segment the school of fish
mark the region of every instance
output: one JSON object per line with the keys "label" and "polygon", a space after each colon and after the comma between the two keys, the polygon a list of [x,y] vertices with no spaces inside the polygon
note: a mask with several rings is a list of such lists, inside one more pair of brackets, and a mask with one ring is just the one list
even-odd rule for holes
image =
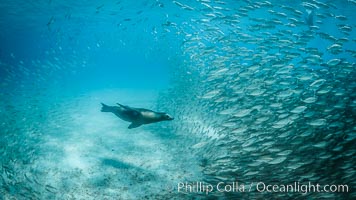
{"label": "school of fish", "polygon": [[[190,157],[200,164],[194,168],[203,175],[201,181],[180,176],[171,179],[175,181],[188,182],[202,181],[207,184],[216,185],[220,182],[229,183],[238,182],[246,185],[262,181],[267,184],[317,183],[322,184],[348,185],[348,192],[292,193],[251,191],[242,193],[214,191],[208,194],[210,198],[233,199],[350,199],[355,196],[356,130],[356,73],[355,22],[344,9],[356,10],[356,0],[333,1],[315,0],[294,1],[250,0],[235,1],[231,0],[156,1],[144,5],[165,17],[158,26],[149,28],[154,39],[166,42],[178,41],[180,47],[172,58],[170,89],[159,96],[158,107],[162,110],[166,110],[176,118],[170,124],[159,124],[151,130],[178,138],[171,145],[171,151],[180,152],[171,160],[181,164]],[[15,67],[0,61],[0,71],[2,75],[0,97],[3,102],[0,106],[0,150],[1,160],[0,183],[0,198],[37,199],[72,199],[81,195],[86,199],[100,197],[109,199],[117,195],[114,188],[105,193],[103,187],[81,183],[74,183],[69,180],[83,176],[79,169],[67,174],[63,180],[50,179],[61,171],[53,166],[51,171],[42,171],[46,166],[34,166],[44,150],[43,140],[57,134],[56,130],[67,131],[66,124],[74,123],[63,110],[73,105],[62,99],[58,102],[44,102],[48,96],[55,100],[58,95],[55,89],[61,90],[57,75],[70,76],[86,69],[87,58],[74,51],[71,57],[64,61],[60,46],[44,53],[50,58],[44,61],[35,59],[29,64],[22,61]],[[109,21],[121,31],[138,26],[147,21],[144,10],[135,11],[136,16],[120,16],[120,12],[125,9],[119,2],[114,3],[119,6],[118,12],[104,3],[88,10],[101,20],[105,19],[104,15],[122,19],[116,24]],[[147,191],[144,197],[150,199],[178,199],[207,198],[206,192],[177,192],[173,181],[173,191],[163,190],[154,194]],[[56,26],[59,16],[49,17],[44,26],[52,33],[66,35]],[[64,19],[69,21],[80,19],[76,14],[65,13]],[[86,49],[100,48],[100,42]],[[110,170],[107,180],[113,177]],[[84,14],[83,21],[89,21]],[[58,186],[51,185],[55,180]],[[16,85],[16,91],[10,86]],[[87,188],[96,188],[91,191]]]}
{"label": "school of fish", "polygon": [[[180,8],[189,12],[199,11],[201,18],[193,18],[182,23],[183,28],[177,24],[177,29],[185,33],[185,39],[182,45],[182,51],[187,58],[175,71],[175,86],[163,99],[161,103],[171,110],[175,110],[179,128],[174,127],[177,133],[197,138],[190,149],[200,160],[205,183],[215,185],[220,182],[229,183],[237,181],[243,184],[255,183],[259,181],[272,184],[290,184],[294,182],[329,184],[348,184],[350,191],[343,193],[308,193],[303,195],[296,193],[267,193],[252,192],[229,193],[213,192],[212,196],[224,198],[243,197],[251,199],[273,199],[278,198],[289,199],[323,198],[328,199],[349,198],[356,193],[351,189],[355,183],[356,97],[355,33],[352,29],[356,27],[347,17],[337,12],[337,6],[329,1],[325,2],[314,0],[294,3],[294,7],[279,2],[246,0],[238,3],[220,1],[200,0],[197,6],[175,2]],[[355,8],[355,1],[346,1],[342,4]],[[326,26],[333,28],[337,34],[324,31]],[[258,16],[269,16],[263,19]],[[351,47],[344,47],[351,43]]]}

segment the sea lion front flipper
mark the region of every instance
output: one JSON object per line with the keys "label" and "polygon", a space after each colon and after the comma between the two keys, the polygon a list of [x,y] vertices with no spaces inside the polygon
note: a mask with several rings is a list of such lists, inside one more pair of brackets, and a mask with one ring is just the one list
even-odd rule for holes
{"label": "sea lion front flipper", "polygon": [[129,129],[135,128],[141,126],[142,124],[135,123],[131,123],[128,128]]}

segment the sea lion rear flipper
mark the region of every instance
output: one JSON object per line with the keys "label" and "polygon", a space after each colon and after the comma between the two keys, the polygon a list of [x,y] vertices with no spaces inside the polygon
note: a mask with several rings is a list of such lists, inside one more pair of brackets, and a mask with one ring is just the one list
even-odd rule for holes
{"label": "sea lion rear flipper", "polygon": [[102,105],[101,112],[111,112],[112,111],[110,106],[107,105],[103,103],[101,103]]}
{"label": "sea lion rear flipper", "polygon": [[132,108],[128,106],[123,105],[119,103],[116,104],[126,109],[130,109],[131,111]]}
{"label": "sea lion rear flipper", "polygon": [[143,124],[131,123],[128,128],[129,129],[135,128],[140,126]]}
{"label": "sea lion rear flipper", "polygon": [[125,106],[119,103],[116,104],[123,107],[125,107]]}

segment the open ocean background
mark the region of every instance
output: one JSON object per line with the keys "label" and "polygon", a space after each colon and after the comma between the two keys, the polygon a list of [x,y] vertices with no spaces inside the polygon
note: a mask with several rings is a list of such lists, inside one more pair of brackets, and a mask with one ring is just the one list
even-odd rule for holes
{"label": "open ocean background", "polygon": [[[84,1],[52,0],[0,0],[0,200],[17,199],[349,199],[355,199],[356,131],[356,26],[356,0],[255,1],[251,0],[192,0],[141,0],[137,1],[121,0]],[[348,192],[261,192],[254,190],[247,192],[220,192],[178,191],[178,183],[200,183],[216,185],[220,182],[231,183],[236,181],[248,185],[262,181],[268,184],[291,184],[295,182],[327,185],[348,185]],[[129,124],[110,114],[100,112],[101,102],[111,105],[118,103],[170,113],[176,120],[146,125],[133,129],[126,129]]]}

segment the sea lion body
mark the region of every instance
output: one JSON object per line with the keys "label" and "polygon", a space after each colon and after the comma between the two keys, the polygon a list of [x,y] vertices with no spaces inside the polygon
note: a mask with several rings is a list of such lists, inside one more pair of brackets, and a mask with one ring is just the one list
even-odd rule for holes
{"label": "sea lion body", "polygon": [[130,126],[128,128],[130,129],[138,127],[144,124],[148,124],[163,121],[169,120],[173,120],[174,118],[167,114],[163,112],[156,112],[148,109],[140,108],[135,108],[127,106],[122,105],[118,103],[118,106],[109,106],[102,103],[102,107],[101,111],[104,112],[111,112],[121,119],[125,121],[131,122]]}

